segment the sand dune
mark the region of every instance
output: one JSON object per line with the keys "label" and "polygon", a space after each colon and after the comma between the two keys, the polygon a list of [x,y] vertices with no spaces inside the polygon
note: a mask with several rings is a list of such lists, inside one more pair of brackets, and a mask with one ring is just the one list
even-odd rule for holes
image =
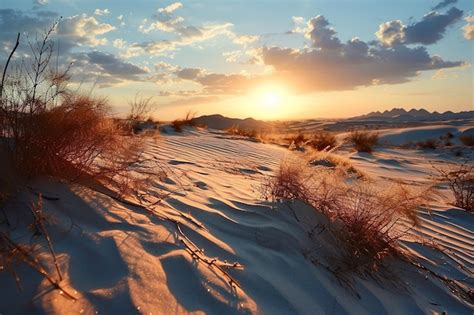
{"label": "sand dune", "polygon": [[[323,267],[314,265],[306,256],[319,255],[307,233],[309,228],[324,218],[303,204],[272,204],[261,199],[257,189],[263,174],[271,174],[288,155],[297,154],[276,146],[235,139],[214,132],[188,130],[183,134],[168,134],[159,139],[149,139],[146,157],[158,161],[175,171],[168,179],[153,178],[145,192],[150,201],[154,201],[166,192],[175,192],[154,208],[161,216],[154,216],[140,208],[121,203],[105,195],[87,188],[43,181],[35,184],[34,189],[60,198],[56,201],[44,200],[44,208],[51,222],[50,230],[65,276],[65,288],[79,299],[73,303],[26,267],[20,269],[25,291],[18,293],[12,276],[0,272],[1,293],[0,313],[115,314],[209,313],[214,314],[252,313],[273,314],[441,314],[444,310],[449,314],[470,314],[474,310],[472,301],[463,300],[439,279],[412,266],[396,261],[390,266],[404,285],[378,283],[371,279],[355,278],[353,291],[339,284],[336,278]],[[471,215],[442,201],[421,213],[422,223],[403,244],[420,257],[419,262],[467,287],[473,287],[474,235]],[[355,166],[379,181],[389,181],[398,178],[415,185],[425,180],[430,171],[428,159],[418,151],[386,150],[370,155],[344,153]],[[216,260],[239,284],[230,285],[229,280],[221,271],[194,259],[186,249],[175,223],[162,218],[168,217],[179,222],[180,229],[207,258]],[[28,241],[20,212],[17,217],[8,218],[16,225],[14,237],[17,241]],[[441,247],[448,255],[419,243],[420,235]],[[446,163],[431,155],[432,163]],[[331,249],[329,244],[321,244],[322,248]],[[24,201],[19,197],[16,207]]]}

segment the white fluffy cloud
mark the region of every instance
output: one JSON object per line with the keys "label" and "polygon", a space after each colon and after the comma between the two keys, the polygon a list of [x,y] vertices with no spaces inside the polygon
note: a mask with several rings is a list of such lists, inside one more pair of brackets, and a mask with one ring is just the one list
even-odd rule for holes
{"label": "white fluffy cloud", "polygon": [[70,45],[74,46],[77,45],[86,45],[94,47],[97,46],[104,45],[108,42],[106,38],[100,36],[116,29],[108,23],[101,23],[94,17],[83,14],[69,17],[66,18],[59,23],[57,30],[58,35],[68,41]]}
{"label": "white fluffy cloud", "polygon": [[474,15],[470,15],[464,18],[467,23],[463,28],[463,33],[464,37],[468,40],[474,40]]}
{"label": "white fluffy cloud", "polygon": [[173,12],[182,7],[182,3],[178,2],[175,2],[163,8],[159,8],[158,11],[160,13],[165,13],[169,14]]}
{"label": "white fluffy cloud", "polygon": [[102,16],[110,14],[110,10],[106,8],[107,9],[101,9],[97,8],[94,12],[95,15]]}

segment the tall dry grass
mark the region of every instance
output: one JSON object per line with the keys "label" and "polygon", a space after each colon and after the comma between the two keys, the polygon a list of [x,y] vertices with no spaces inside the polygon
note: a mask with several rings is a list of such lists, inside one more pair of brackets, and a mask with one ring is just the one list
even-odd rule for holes
{"label": "tall dry grass", "polygon": [[436,168],[440,181],[446,183],[452,192],[454,196],[454,205],[470,212],[474,212],[474,165],[466,162],[452,168]]}
{"label": "tall dry grass", "polygon": [[[417,209],[430,200],[431,192],[429,188],[418,191],[414,191],[403,185],[395,185],[384,189],[366,180],[348,182],[345,177],[337,173],[325,170],[308,168],[300,161],[284,161],[274,177],[266,177],[261,184],[260,191],[264,199],[281,200],[300,200],[311,206],[314,210],[323,214],[333,223],[326,228],[331,232],[336,247],[341,249],[332,263],[340,270],[372,274],[377,272],[384,263],[385,258],[399,253],[399,240],[406,236],[410,226],[418,225]],[[406,222],[410,222],[408,229]]]}
{"label": "tall dry grass", "polygon": [[378,142],[378,134],[374,132],[362,131],[352,131],[347,138],[347,139],[354,147],[358,152],[362,152],[371,153]]}
{"label": "tall dry grass", "polygon": [[183,132],[183,128],[186,126],[190,126],[191,127],[196,126],[194,119],[196,115],[196,114],[190,111],[186,113],[185,117],[181,119],[177,119],[172,122],[172,125],[175,131],[178,132]]}
{"label": "tall dry grass", "polygon": [[325,151],[330,150],[336,147],[337,145],[337,140],[336,138],[333,134],[323,130],[320,130],[315,132],[310,139],[310,145],[314,148],[319,151]]}
{"label": "tall dry grass", "polygon": [[95,177],[121,172],[130,164],[135,162],[139,155],[139,139],[130,137],[124,137],[123,128],[112,118],[110,108],[105,99],[82,94],[68,88],[70,65],[61,69],[52,65],[55,43],[53,37],[56,23],[39,37],[36,43],[30,43],[32,58],[16,64],[10,73],[5,66],[1,90],[0,105],[0,145],[3,152],[7,155],[17,173],[25,178],[34,178],[40,176],[51,176],[63,179],[71,180],[83,174]]}

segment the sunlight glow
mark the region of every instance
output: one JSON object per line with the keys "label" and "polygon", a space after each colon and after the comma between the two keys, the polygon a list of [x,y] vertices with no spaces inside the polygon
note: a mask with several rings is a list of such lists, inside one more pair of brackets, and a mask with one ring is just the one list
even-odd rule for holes
{"label": "sunlight glow", "polygon": [[263,100],[263,105],[268,108],[273,108],[280,104],[281,100],[280,95],[279,95],[275,92],[271,91],[273,92],[269,92],[263,95],[262,102]]}
{"label": "sunlight glow", "polygon": [[268,117],[275,117],[280,116],[285,104],[287,101],[287,91],[284,85],[273,82],[263,85],[259,86],[254,90],[253,95],[253,102],[258,109],[258,114]]}

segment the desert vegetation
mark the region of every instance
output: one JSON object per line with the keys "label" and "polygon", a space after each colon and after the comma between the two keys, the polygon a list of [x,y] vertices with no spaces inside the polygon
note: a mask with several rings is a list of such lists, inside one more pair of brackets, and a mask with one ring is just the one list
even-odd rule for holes
{"label": "desert vegetation", "polygon": [[362,131],[352,131],[347,138],[347,139],[354,147],[358,152],[362,152],[371,153],[378,142],[378,134],[374,132]]}
{"label": "desert vegetation", "polygon": [[454,205],[463,209],[470,212],[474,212],[474,165],[465,162],[457,166],[448,169],[436,168],[438,175],[439,179],[442,183],[446,183],[452,192],[454,196]]}
{"label": "desert vegetation", "polygon": [[330,220],[331,224],[323,228],[330,231],[334,242],[332,246],[342,249],[333,259],[334,270],[361,273],[376,273],[383,267],[384,258],[400,254],[398,241],[405,236],[409,228],[399,223],[406,221],[414,225],[418,224],[417,209],[428,201],[430,197],[430,189],[417,192],[413,191],[402,185],[396,185],[387,189],[380,189],[366,180],[347,183],[344,177],[332,172],[310,169],[300,162],[293,162],[284,161],[274,177],[265,178],[261,187],[262,196],[267,199],[278,200],[300,200],[309,205],[316,211],[322,214]]}
{"label": "desert vegetation", "polygon": [[63,179],[71,180],[85,174],[96,177],[105,177],[112,176],[124,170],[138,158],[138,141],[134,138],[125,136],[121,127],[110,115],[111,111],[106,99],[83,94],[68,88],[70,67],[61,70],[51,65],[54,49],[53,33],[57,24],[54,25],[40,37],[36,43],[30,43],[33,58],[16,65],[14,71],[10,74],[5,66],[0,103],[0,116],[3,123],[0,132],[2,149],[20,176],[27,178],[33,178],[39,176],[51,176]]}
{"label": "desert vegetation", "polygon": [[175,131],[178,132],[183,132],[183,128],[186,126],[194,127],[196,124],[194,120],[196,114],[192,112],[187,112],[184,118],[175,120],[172,123],[172,125]]}
{"label": "desert vegetation", "polygon": [[434,150],[439,146],[439,142],[437,140],[433,139],[426,139],[428,140],[417,142],[416,146],[420,149]]}
{"label": "desert vegetation", "polygon": [[333,149],[337,146],[337,142],[336,138],[333,134],[323,130],[319,130],[312,134],[312,136],[309,143],[315,149],[320,151]]}
{"label": "desert vegetation", "polygon": [[130,130],[135,134],[140,132],[146,124],[155,126],[155,130],[157,124],[151,116],[153,112],[156,105],[153,100],[153,97],[142,97],[137,93],[133,100],[129,101],[129,106],[130,110],[128,115],[125,120],[124,126],[126,130]]}
{"label": "desert vegetation", "polygon": [[[4,68],[0,90],[0,162],[2,166],[0,170],[0,207],[18,192],[29,191],[29,182],[44,177],[61,181],[86,183],[99,182],[110,187],[118,195],[137,183],[129,175],[130,167],[140,160],[143,144],[139,138],[132,136],[121,120],[114,119],[106,98],[97,97],[69,88],[70,78],[70,65],[62,68],[52,63],[55,50],[54,34],[57,22],[50,29],[38,36],[35,42],[27,40],[31,49],[31,57],[10,65],[10,60],[19,44],[20,35],[7,63]],[[63,290],[64,294],[73,297],[60,287],[61,273],[46,226],[41,194],[31,193],[32,203],[25,207],[31,211],[34,221],[31,225],[35,234],[44,236],[58,276],[57,280],[51,275],[35,255],[37,243],[30,245],[17,244],[10,236],[8,228],[0,230],[0,263],[4,269],[12,272],[19,286],[19,277],[13,267],[20,263],[24,263],[48,280],[54,287]],[[149,104],[149,100],[137,102],[132,106],[133,120],[142,115]]]}
{"label": "desert vegetation", "polygon": [[256,139],[258,135],[257,131],[255,130],[250,130],[243,128],[237,125],[238,126],[233,126],[225,130],[225,132],[231,135],[236,135],[250,138],[251,139]]}

